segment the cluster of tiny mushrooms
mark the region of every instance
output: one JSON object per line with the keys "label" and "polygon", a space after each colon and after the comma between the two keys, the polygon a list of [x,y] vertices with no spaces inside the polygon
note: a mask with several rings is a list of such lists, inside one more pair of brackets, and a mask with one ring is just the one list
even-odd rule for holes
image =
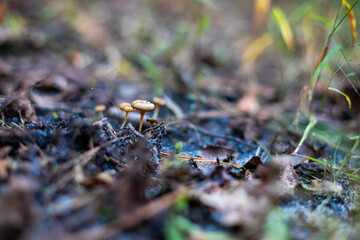
{"label": "cluster of tiny mushrooms", "polygon": [[[123,129],[126,123],[128,115],[129,112],[133,112],[137,110],[139,110],[140,114],[139,132],[141,133],[143,121],[143,119],[147,111],[148,112],[152,111],[155,109],[154,113],[152,117],[153,118],[148,118],[146,121],[150,123],[150,127],[157,123],[156,119],[158,115],[160,107],[165,105],[165,100],[161,98],[157,97],[152,98],[153,103],[145,100],[136,100],[131,103],[123,102],[119,105],[120,110],[124,111],[126,114],[122,125],[120,129]],[[156,104],[156,109],[155,107]]]}

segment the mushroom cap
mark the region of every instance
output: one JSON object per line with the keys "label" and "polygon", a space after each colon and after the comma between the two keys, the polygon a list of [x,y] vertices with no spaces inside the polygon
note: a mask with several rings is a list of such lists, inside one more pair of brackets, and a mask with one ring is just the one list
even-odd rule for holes
{"label": "mushroom cap", "polygon": [[155,119],[151,118],[147,118],[146,121],[153,124],[157,124],[159,122]]}
{"label": "mushroom cap", "polygon": [[130,103],[124,102],[120,104],[119,105],[120,110],[122,110],[126,112],[133,112],[137,110],[133,108]]}
{"label": "mushroom cap", "polygon": [[155,97],[151,100],[157,105],[162,106],[164,106],[166,104],[165,100],[163,98]]}
{"label": "mushroom cap", "polygon": [[95,106],[95,111],[97,112],[101,112],[106,110],[106,106],[104,105],[99,105]]}
{"label": "mushroom cap", "polygon": [[137,109],[141,111],[150,111],[154,110],[155,106],[154,104],[148,101],[144,100],[136,100],[132,102],[131,107],[135,109]]}

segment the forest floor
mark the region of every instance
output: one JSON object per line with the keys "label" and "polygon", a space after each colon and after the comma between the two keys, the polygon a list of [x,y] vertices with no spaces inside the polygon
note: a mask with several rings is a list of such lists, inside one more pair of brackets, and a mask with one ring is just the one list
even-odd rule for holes
{"label": "forest floor", "polygon": [[[333,76],[336,86],[352,101],[351,109],[343,95],[323,89],[321,81],[309,107],[313,121],[303,116],[294,124],[300,92],[311,76],[312,68],[324,45],[315,35],[312,43],[299,41],[289,54],[279,32],[274,34],[270,49],[249,55],[249,46],[264,33],[264,27],[254,21],[252,1],[182,1],[170,0],[142,1],[138,0],[76,1],[16,0],[0,3],[0,115],[0,239],[285,239],[357,239],[360,233],[359,208],[359,143],[360,99],[352,85],[337,80],[339,74]],[[160,109],[156,124],[151,127],[145,120],[142,133],[138,132],[140,113],[131,111],[125,129],[119,129],[126,114],[118,109],[119,103],[142,99],[151,101],[154,96],[163,97],[167,104]],[[310,125],[311,130],[303,144],[299,144]],[[100,111],[94,110],[100,104],[106,107]],[[151,117],[154,112],[148,112],[145,118]],[[290,3],[283,11],[293,7]],[[350,70],[357,73],[359,67]]]}

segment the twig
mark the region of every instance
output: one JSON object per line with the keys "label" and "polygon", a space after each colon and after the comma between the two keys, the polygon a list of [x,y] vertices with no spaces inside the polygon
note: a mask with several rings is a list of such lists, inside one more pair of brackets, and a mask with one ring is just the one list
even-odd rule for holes
{"label": "twig", "polygon": [[[192,160],[194,161],[205,162],[220,163],[218,164],[230,165],[234,167],[239,169],[243,168],[243,166],[236,164],[220,161],[209,159],[199,157],[187,156],[179,154],[177,154],[173,157],[183,160],[188,161]],[[161,153],[162,157],[168,158],[172,155],[171,153],[162,151]]]}

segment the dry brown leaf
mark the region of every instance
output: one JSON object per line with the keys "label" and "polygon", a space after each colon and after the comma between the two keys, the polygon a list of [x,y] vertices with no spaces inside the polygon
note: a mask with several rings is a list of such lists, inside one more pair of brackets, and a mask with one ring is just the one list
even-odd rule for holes
{"label": "dry brown leaf", "polygon": [[199,199],[204,204],[214,209],[219,215],[219,222],[227,227],[242,226],[251,232],[258,230],[258,226],[260,226],[268,210],[273,206],[278,189],[276,184],[264,184],[264,182],[256,180],[250,181],[242,181],[236,184],[226,188],[222,188],[213,183],[209,183],[193,193],[194,197]]}
{"label": "dry brown leaf", "polygon": [[30,87],[28,88],[22,89],[9,95],[5,100],[0,109],[3,114],[7,117],[20,117],[25,120],[28,120],[33,121],[37,120],[37,116],[29,98],[28,98]]}

